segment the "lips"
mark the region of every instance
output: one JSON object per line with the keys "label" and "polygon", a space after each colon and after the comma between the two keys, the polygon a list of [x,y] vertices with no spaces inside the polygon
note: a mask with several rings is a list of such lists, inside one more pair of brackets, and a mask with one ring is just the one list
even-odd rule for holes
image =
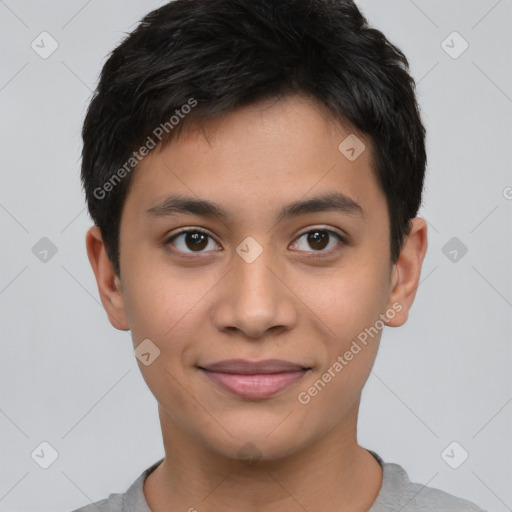
{"label": "lips", "polygon": [[276,359],[254,362],[238,359],[233,359],[198,367],[204,375],[224,390],[230,393],[246,399],[261,399],[270,397],[292,385],[303,378],[306,373],[310,368],[291,362]]}
{"label": "lips", "polygon": [[310,369],[297,364],[283,360],[271,359],[255,362],[239,359],[230,359],[211,364],[202,366],[199,368],[210,371],[226,373],[251,375],[262,374],[270,374],[299,371]]}

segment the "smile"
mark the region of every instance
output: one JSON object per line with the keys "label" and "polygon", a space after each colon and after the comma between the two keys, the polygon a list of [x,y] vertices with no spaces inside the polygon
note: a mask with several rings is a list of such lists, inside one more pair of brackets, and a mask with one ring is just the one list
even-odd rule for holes
{"label": "smile", "polygon": [[248,399],[260,399],[269,397],[291,386],[295,383],[302,379],[308,370],[304,369],[298,371],[264,374],[247,374],[225,373],[200,369],[205,376],[225,390],[235,395]]}
{"label": "smile", "polygon": [[255,362],[239,359],[233,359],[198,367],[202,374],[224,390],[243,398],[250,399],[261,399],[269,397],[291,386],[301,380],[309,369],[298,364],[276,359]]}

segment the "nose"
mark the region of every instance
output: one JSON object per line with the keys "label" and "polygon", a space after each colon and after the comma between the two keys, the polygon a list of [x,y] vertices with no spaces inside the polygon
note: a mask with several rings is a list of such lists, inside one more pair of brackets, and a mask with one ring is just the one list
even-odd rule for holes
{"label": "nose", "polygon": [[297,305],[298,301],[287,283],[285,272],[282,265],[277,265],[270,249],[265,249],[256,259],[250,263],[236,254],[233,259],[234,268],[228,274],[225,279],[218,295],[212,306],[211,316],[213,324],[220,332],[238,332],[251,339],[260,339],[270,335],[275,335],[293,329],[297,322],[298,316]]}

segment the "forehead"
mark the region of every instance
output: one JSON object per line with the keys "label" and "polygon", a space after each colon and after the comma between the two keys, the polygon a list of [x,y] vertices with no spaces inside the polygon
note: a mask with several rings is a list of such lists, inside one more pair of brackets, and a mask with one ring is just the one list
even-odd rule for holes
{"label": "forehead", "polygon": [[278,101],[274,100],[245,107],[223,116],[186,127],[179,138],[174,139],[164,147],[159,146],[140,162],[135,172],[126,202],[145,210],[155,207],[171,194],[200,198],[222,206],[226,213],[232,210],[238,215],[250,216],[263,210],[270,211],[271,206],[295,203],[300,199],[339,192],[364,209],[384,206],[385,199],[378,186],[373,167],[373,147],[370,139],[328,116],[324,107],[306,97],[292,96]]}

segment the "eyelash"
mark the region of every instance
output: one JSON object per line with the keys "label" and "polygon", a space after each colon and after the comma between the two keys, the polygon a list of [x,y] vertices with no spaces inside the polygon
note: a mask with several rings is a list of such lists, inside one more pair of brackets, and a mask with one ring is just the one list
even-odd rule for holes
{"label": "eyelash", "polygon": [[[320,228],[311,229],[300,234],[294,241],[298,240],[304,236],[314,232],[320,232],[329,233],[329,235],[333,235],[344,245],[348,245],[346,238],[334,230],[320,227]],[[214,240],[210,233],[200,228],[187,228],[175,233],[164,242],[165,245],[172,244],[172,241],[184,234],[191,233],[201,233]],[[328,251],[320,250],[322,251],[312,251],[309,253],[309,257],[314,258],[322,258],[330,256],[341,249],[340,245]],[[189,255],[194,254],[194,251],[187,253],[180,251],[174,251],[181,255],[185,254]],[[209,251],[197,251],[196,254],[202,254]],[[307,251],[298,251],[302,253]],[[191,256],[184,256],[189,257]]]}

